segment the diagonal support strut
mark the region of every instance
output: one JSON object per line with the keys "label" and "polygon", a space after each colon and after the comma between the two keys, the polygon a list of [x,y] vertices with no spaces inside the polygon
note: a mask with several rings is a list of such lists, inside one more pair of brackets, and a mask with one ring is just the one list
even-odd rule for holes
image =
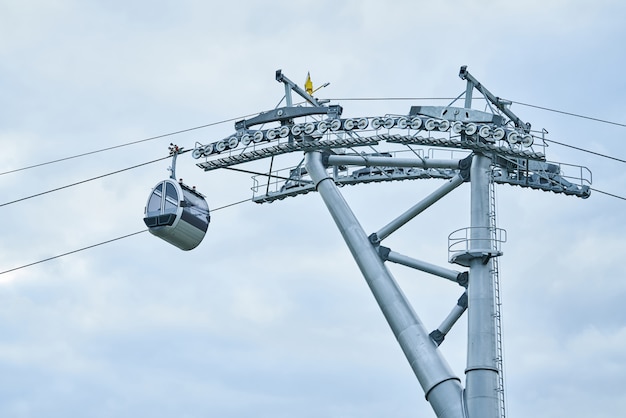
{"label": "diagonal support strut", "polygon": [[464,418],[463,391],[459,378],[453,374],[449,366],[430,337],[428,332],[414,311],[382,260],[332,179],[328,175],[322,161],[322,153],[309,151],[306,155],[306,167],[355,260],[424,391],[426,398],[439,418]]}

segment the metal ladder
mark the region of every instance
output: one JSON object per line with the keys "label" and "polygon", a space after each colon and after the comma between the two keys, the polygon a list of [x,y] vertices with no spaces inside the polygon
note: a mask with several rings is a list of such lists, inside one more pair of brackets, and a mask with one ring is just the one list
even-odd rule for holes
{"label": "metal ladder", "polygon": [[[495,311],[494,318],[496,330],[496,362],[498,370],[498,394],[500,406],[500,417],[506,418],[505,385],[503,361],[503,350],[501,320],[501,306],[500,287],[498,265],[498,256],[491,259],[491,274],[494,286],[494,293]],[[492,240],[494,246],[498,239],[498,232],[496,220],[496,192],[493,171],[490,177],[489,192],[489,207],[490,229]]]}

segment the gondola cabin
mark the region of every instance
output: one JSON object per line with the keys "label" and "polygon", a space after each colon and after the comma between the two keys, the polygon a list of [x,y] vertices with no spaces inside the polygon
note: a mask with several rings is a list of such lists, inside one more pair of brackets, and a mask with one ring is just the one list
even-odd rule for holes
{"label": "gondola cabin", "polygon": [[193,249],[199,245],[206,233],[210,220],[208,204],[202,195],[184,184],[173,179],[167,179],[157,184],[153,189],[146,204],[144,221],[150,233],[185,251]]}

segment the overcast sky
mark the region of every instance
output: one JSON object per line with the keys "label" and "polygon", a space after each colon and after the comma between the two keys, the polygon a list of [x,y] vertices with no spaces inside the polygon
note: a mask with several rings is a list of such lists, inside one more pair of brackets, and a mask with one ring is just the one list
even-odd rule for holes
{"label": "overcast sky", "polygon": [[[302,85],[309,71],[315,86],[331,83],[316,95],[343,106],[345,115],[372,116],[408,112],[411,105],[443,105],[443,101],[354,101],[349,98],[456,98],[466,87],[457,74],[462,64],[496,95],[512,100],[515,113],[553,140],[625,160],[626,86],[624,53],[626,5],[619,1],[369,1],[72,1],[0,1],[0,173],[203,125],[208,127],[40,167],[0,175],[0,204],[166,156],[170,141],[186,148],[218,140],[234,132],[233,121],[277,106],[285,91],[273,78],[277,68]],[[208,235],[197,249],[185,253],[145,233],[0,276],[0,417],[426,417],[435,415],[317,193],[264,205],[248,202],[213,212]],[[617,417],[626,409],[626,246],[625,201],[595,192],[587,200],[508,186],[498,186],[498,222],[509,234],[500,259],[508,417]],[[143,208],[152,186],[168,176],[168,160],[1,207],[0,272],[142,230]],[[464,184],[387,243],[402,252],[449,268],[446,239],[451,231],[469,226],[469,186]],[[442,184],[436,179],[362,186],[341,189],[368,233],[372,233]],[[427,328],[434,329],[454,306],[463,289],[446,281],[397,266],[389,266]],[[177,174],[206,194],[211,209],[251,198],[251,175],[228,171],[203,172],[188,153],[180,157]],[[546,150],[547,159],[590,168],[595,189],[626,197],[625,163],[553,144]],[[466,344],[465,316],[441,347],[457,376],[464,376]],[[520,102],[619,123],[609,124],[524,106]],[[268,171],[267,160],[246,168]]]}

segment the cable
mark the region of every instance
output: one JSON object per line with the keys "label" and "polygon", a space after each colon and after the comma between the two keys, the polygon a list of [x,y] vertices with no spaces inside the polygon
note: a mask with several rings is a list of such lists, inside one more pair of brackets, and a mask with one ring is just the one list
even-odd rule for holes
{"label": "cable", "polygon": [[[626,127],[626,124],[619,123],[582,115],[558,110],[511,100],[506,100],[519,105],[520,105],[539,109],[552,112],[585,119],[619,126]],[[339,100],[348,101],[386,101],[384,100],[392,101],[399,100],[397,101],[412,100],[457,100],[458,98],[433,98],[435,97],[427,98],[410,97],[402,98],[373,98],[338,98],[328,99],[330,100],[341,101]],[[552,140],[544,139],[545,142],[549,142],[592,154],[609,159],[624,163],[626,163],[626,160],[614,157],[585,149]]]}
{"label": "cable", "polygon": [[69,255],[82,251],[100,246],[109,243],[116,241],[136,235],[147,231],[147,229],[140,231],[129,234],[115,238],[95,244],[85,247],[54,256],[34,262],[17,267],[0,272],[0,275],[15,271],[21,269],[56,259]]}
{"label": "cable", "polygon": [[[1,275],[32,266],[56,259],[79,252],[113,242],[139,234],[148,231],[144,230],[125,235],[88,246],[84,247],[61,254],[13,268],[0,272]],[[251,199],[249,198],[229,204],[210,210],[214,212],[234,206],[250,201]],[[591,187],[590,190],[626,201],[626,197],[619,196],[614,194],[602,191]]]}
{"label": "cable", "polygon": [[[168,156],[140,164],[94,177],[42,192],[0,204],[1,207],[16,203],[36,197],[54,192],[85,183],[130,170],[170,158],[172,156]],[[556,141],[544,139],[545,142],[549,142],[592,154],[609,159],[624,163],[626,163],[626,160],[621,159],[603,154],[581,148]],[[283,180],[289,180],[289,178],[285,177],[239,169],[232,167],[225,167],[225,168],[233,171],[237,171],[250,174],[261,175]],[[184,150],[178,153],[181,154],[191,151],[189,150]],[[609,195],[609,193],[604,193]]]}
{"label": "cable", "polygon": [[585,152],[602,157],[620,162],[625,163],[626,163],[626,160],[621,159],[607,155],[581,148],[563,143],[552,140],[544,139],[545,142],[549,142],[563,146],[578,150],[579,151]]}
{"label": "cable", "polygon": [[[107,151],[144,142],[191,131],[228,122],[255,115],[257,113],[235,118],[233,118],[200,126],[177,131],[140,140],[92,151],[42,163],[0,173],[2,175],[25,170],[72,159]],[[36,194],[1,204],[0,207],[64,189],[122,172],[167,159],[172,157],[168,156],[154,160],[91,178]],[[139,234],[148,231],[143,230],[65,253],[21,266],[0,272],[0,275],[55,259]],[[595,121],[620,126],[626,127],[626,124],[618,123],[591,117],[557,110],[515,101],[510,101],[517,104]],[[403,100],[451,100],[455,98],[424,98],[408,97],[406,98],[336,98],[328,100],[342,101],[380,101]],[[543,140],[549,142],[620,162],[626,163],[626,160],[621,159],[552,140]],[[591,188],[590,190],[626,201],[626,198],[614,194]],[[244,200],[213,209],[213,212],[249,201],[250,199]],[[265,174],[227,167],[231,170],[261,175]],[[284,179],[284,177],[270,175],[267,176]],[[188,149],[179,153],[189,152]]]}
{"label": "cable", "polygon": [[143,139],[109,147],[100,149],[62,158],[28,166],[3,172],[0,172],[0,176],[3,175],[26,170],[43,166],[68,160],[82,157],[94,154],[124,147],[153,140],[175,135],[225,123],[235,121],[252,116],[256,115],[256,113],[233,118],[232,118],[195,127],[164,134]]}
{"label": "cable", "polygon": [[[101,175],[94,177],[70,184],[35,194],[11,201],[0,204],[0,207],[2,207],[19,202],[43,195],[78,185],[119,173],[140,167],[167,159],[171,158],[171,156],[165,157],[150,161],[123,169]],[[178,153],[181,154],[188,151],[183,151]]]}
{"label": "cable", "polygon": [[[185,129],[130,142],[83,153],[41,163],[10,170],[4,172],[0,172],[0,176],[43,166],[95,154],[145,142],[192,131],[229,122],[235,121],[256,115],[256,113],[246,115]],[[385,101],[434,100],[455,100],[459,98],[443,97],[384,97],[382,98],[368,97],[362,98],[331,98],[325,100],[342,101]],[[553,109],[521,102],[509,100],[510,102],[525,106],[567,115],[619,126],[626,127],[626,124],[618,123],[596,118]],[[485,99],[478,97],[474,99]]]}
{"label": "cable", "polygon": [[[54,256],[16,267],[0,272],[0,275],[6,274],[18,270],[29,267],[76,253],[120,240],[126,238],[134,236],[148,231],[147,229],[128,234],[115,238],[91,245],[74,250]],[[241,204],[252,200],[249,198],[243,200],[222,206],[211,210],[213,212]],[[626,197],[616,195],[593,188],[590,188],[590,190],[616,198],[626,201]]]}
{"label": "cable", "polygon": [[614,194],[602,191],[594,188],[590,188],[590,190],[603,194],[608,195],[608,196],[623,200],[626,200],[626,197],[619,196]]}
{"label": "cable", "polygon": [[[455,98],[451,97],[389,97],[377,98],[373,97],[353,98],[331,98],[326,100],[341,101],[399,101],[420,100],[418,101],[427,100],[457,100],[460,96]],[[509,102],[524,106],[561,114],[608,124],[617,126],[626,127],[626,124],[606,120],[569,112],[554,109],[545,107],[512,100],[504,99]],[[485,97],[474,97],[473,100],[485,100]]]}
{"label": "cable", "polygon": [[558,110],[530,104],[509,100],[512,104],[513,103],[520,105],[539,109],[547,111],[566,115],[580,118],[594,121],[614,125],[624,127],[626,127],[626,124],[615,122],[610,121],[593,117],[572,113]]}
{"label": "cable", "polygon": [[[0,272],[0,276],[1,275],[32,266],[73,254],[89,249],[97,247],[106,244],[121,240],[122,239],[131,237],[148,231],[148,228],[140,231],[135,232],[111,239],[95,244],[84,247],[64,253],[54,256],[16,267]],[[211,212],[215,212],[223,209],[244,203],[251,200],[250,198],[222,206],[211,210]]]}
{"label": "cable", "polygon": [[211,212],[215,212],[219,210],[220,210],[234,206],[244,203],[251,200],[250,198],[233,203],[229,204],[213,209],[211,209]]}

